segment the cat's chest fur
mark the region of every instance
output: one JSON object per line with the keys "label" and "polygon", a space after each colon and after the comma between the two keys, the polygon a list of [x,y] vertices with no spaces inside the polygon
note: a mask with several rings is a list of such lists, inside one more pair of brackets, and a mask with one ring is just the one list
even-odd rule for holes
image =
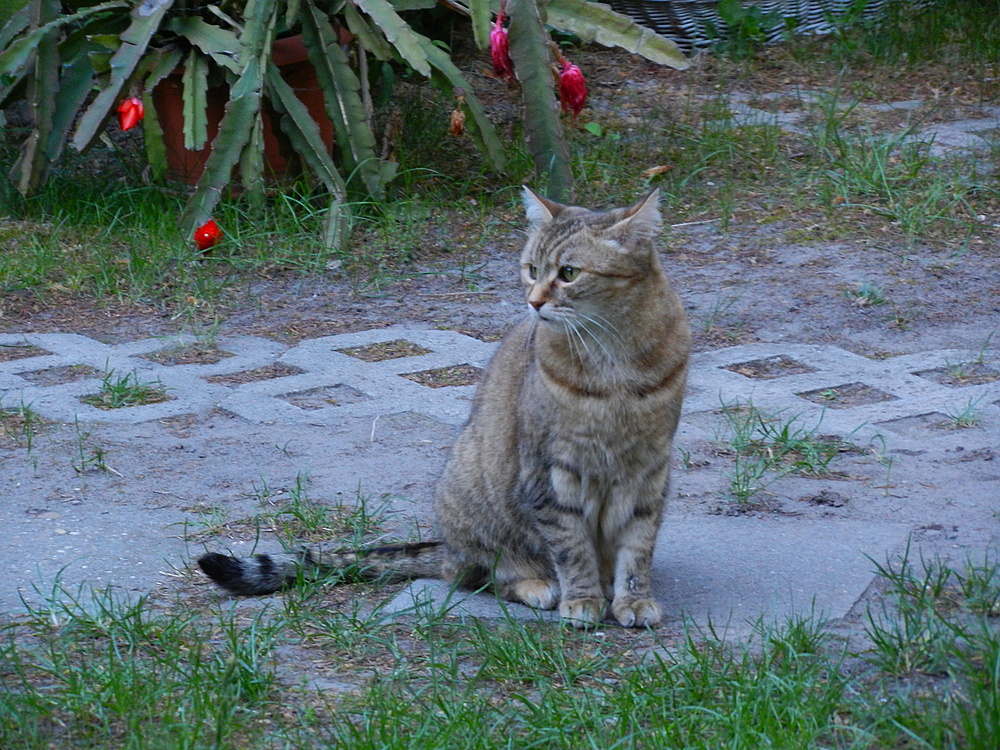
{"label": "cat's chest fur", "polygon": [[[647,467],[661,463],[669,449],[677,415],[677,400],[672,388],[660,385],[661,374],[658,370],[647,380],[636,378],[619,382],[610,377],[581,377],[580,371],[560,370],[560,362],[547,360],[544,351],[536,352],[533,366],[527,374],[520,414],[522,429],[522,451],[566,467],[579,475],[592,477],[613,484],[644,472]],[[683,379],[683,371],[676,376]]]}

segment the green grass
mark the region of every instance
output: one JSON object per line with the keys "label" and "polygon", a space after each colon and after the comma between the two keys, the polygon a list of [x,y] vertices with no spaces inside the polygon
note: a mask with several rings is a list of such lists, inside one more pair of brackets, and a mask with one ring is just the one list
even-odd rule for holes
{"label": "green grass", "polygon": [[740,503],[749,502],[768,485],[782,476],[793,474],[814,477],[835,476],[832,466],[838,456],[848,452],[857,453],[862,451],[861,447],[838,437],[822,435],[820,429],[822,422],[808,427],[800,415],[786,416],[782,413],[766,413],[750,403],[725,404],[722,411],[726,426],[724,433],[719,435],[719,442],[733,457],[733,467],[730,477],[729,494]]}
{"label": "green grass", "polygon": [[35,438],[47,423],[32,407],[32,403],[26,404],[22,401],[16,406],[5,406],[0,400],[0,435],[9,439],[18,445],[23,447],[30,453],[34,445]]}
{"label": "green grass", "polygon": [[811,145],[827,166],[814,176],[821,194],[831,205],[859,208],[884,217],[898,227],[910,245],[918,238],[928,236],[942,224],[972,225],[974,215],[967,200],[979,186],[958,171],[939,167],[931,154],[934,140],[914,134],[914,125],[890,133],[874,133],[865,126],[851,127],[847,123],[856,103],[841,106],[838,91],[833,91],[820,99],[817,109],[817,123],[809,137]]}
{"label": "green grass", "polygon": [[112,369],[106,372],[101,380],[99,392],[80,398],[83,403],[107,410],[124,408],[161,402],[169,398],[166,388],[158,381],[140,381],[137,372],[121,374]]}
{"label": "green grass", "polygon": [[846,289],[844,293],[846,297],[859,307],[871,307],[885,304],[889,301],[885,294],[884,289],[879,285],[873,282],[861,282],[858,288],[854,289]]}
{"label": "green grass", "polygon": [[227,533],[251,534],[257,539],[262,532],[274,534],[281,543],[292,549],[303,541],[326,542],[334,540],[345,549],[356,550],[376,543],[383,529],[386,512],[391,502],[391,496],[369,497],[359,488],[352,498],[339,498],[335,503],[313,500],[308,493],[308,473],[298,473],[290,487],[275,489],[265,477],[254,483],[254,491],[250,496],[259,502],[261,510],[250,517],[230,519],[223,508],[203,507],[204,521],[186,526],[186,535],[189,541],[199,542]]}
{"label": "green grass", "polygon": [[904,2],[890,7],[885,24],[860,23],[834,36],[834,51],[840,61],[852,62],[861,57],[869,57],[878,64],[889,66],[913,66],[935,62],[982,65],[1000,59],[1000,4],[995,0],[939,0],[931,8],[916,12]]}
{"label": "green grass", "polygon": [[946,414],[950,420],[950,424],[956,428],[973,428],[978,426],[982,420],[980,405],[984,397],[980,397],[976,399],[969,398],[964,405],[947,410]]}
{"label": "green grass", "polygon": [[378,589],[349,587],[348,596],[363,593],[366,604],[344,604],[342,589],[309,582],[260,608],[146,597],[132,601],[106,591],[68,593],[56,584],[45,604],[30,606],[22,617],[4,628],[0,656],[0,742],[4,747],[373,748],[616,747],[723,748],[992,748],[1000,738],[1000,638],[996,613],[1000,576],[990,559],[953,570],[937,561],[914,560],[908,550],[901,558],[874,565],[885,594],[868,612],[867,641],[844,643],[816,613],[774,624],[758,623],[748,643],[727,643],[710,627],[690,627],[678,638],[609,628],[587,633],[545,622],[464,620],[432,609],[394,620],[384,616]]}

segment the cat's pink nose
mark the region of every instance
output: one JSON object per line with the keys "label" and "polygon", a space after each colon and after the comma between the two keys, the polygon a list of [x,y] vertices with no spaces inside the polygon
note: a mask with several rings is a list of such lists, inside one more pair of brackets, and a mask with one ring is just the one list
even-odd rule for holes
{"label": "cat's pink nose", "polygon": [[540,310],[543,305],[546,304],[544,300],[533,299],[529,299],[529,304],[536,310]]}

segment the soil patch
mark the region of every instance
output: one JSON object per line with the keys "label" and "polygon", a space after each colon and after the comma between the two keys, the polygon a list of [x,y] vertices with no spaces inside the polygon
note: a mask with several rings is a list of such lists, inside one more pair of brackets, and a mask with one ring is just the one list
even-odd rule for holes
{"label": "soil patch", "polygon": [[213,364],[234,355],[222,350],[214,345],[196,343],[184,346],[169,348],[143,355],[143,358],[159,364],[171,366],[189,364]]}
{"label": "soil patch", "polygon": [[913,373],[921,377],[926,378],[943,385],[959,388],[966,386],[994,382],[1000,379],[1000,370],[982,363],[970,363],[953,365]]}
{"label": "soil patch", "polygon": [[402,374],[402,377],[428,387],[435,388],[473,385],[478,382],[482,372],[481,368],[468,364],[458,366],[434,369],[411,373]]}
{"label": "soil patch", "polygon": [[398,339],[393,341],[357,347],[350,347],[336,350],[366,362],[376,362],[399,358],[425,355],[431,353],[430,350],[403,339]]}
{"label": "soil patch", "polygon": [[895,396],[863,383],[855,382],[827,388],[799,393],[797,395],[813,402],[821,404],[833,409],[845,409],[857,406],[895,400]]}
{"label": "soil patch", "polygon": [[20,359],[41,356],[50,354],[51,353],[32,345],[19,345],[15,344],[0,346],[0,362],[8,362]]}
{"label": "soil patch", "polygon": [[305,372],[300,368],[282,363],[277,363],[262,367],[230,374],[211,376],[204,378],[209,382],[232,386],[301,374]]}
{"label": "soil patch", "polygon": [[799,374],[814,372],[814,369],[785,355],[776,355],[771,357],[728,366],[723,368],[754,379],[770,379]]}
{"label": "soil patch", "polygon": [[90,378],[100,377],[104,374],[99,370],[87,365],[67,365],[29,372],[19,373],[21,377],[35,385],[44,386],[58,385]]}

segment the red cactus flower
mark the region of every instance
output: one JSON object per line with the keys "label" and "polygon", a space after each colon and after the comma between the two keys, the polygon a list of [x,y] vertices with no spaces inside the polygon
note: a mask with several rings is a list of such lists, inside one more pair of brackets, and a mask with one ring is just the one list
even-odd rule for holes
{"label": "red cactus flower", "polygon": [[205,251],[214,246],[222,238],[222,231],[214,220],[211,219],[200,227],[195,230],[193,237],[195,243],[201,251]]}
{"label": "red cactus flower", "polygon": [[120,126],[123,131],[127,131],[139,123],[144,117],[144,106],[142,100],[137,97],[133,96],[125,99],[117,108],[118,121]]}
{"label": "red cactus flower", "polygon": [[578,116],[586,101],[587,95],[586,81],[579,67],[564,58],[561,60],[562,66],[559,76],[559,94],[562,107],[565,112],[572,112],[574,116]]}
{"label": "red cactus flower", "polygon": [[514,80],[514,68],[509,53],[507,30],[503,25],[504,17],[503,2],[490,34],[490,48],[494,74],[499,78],[509,80]]}

